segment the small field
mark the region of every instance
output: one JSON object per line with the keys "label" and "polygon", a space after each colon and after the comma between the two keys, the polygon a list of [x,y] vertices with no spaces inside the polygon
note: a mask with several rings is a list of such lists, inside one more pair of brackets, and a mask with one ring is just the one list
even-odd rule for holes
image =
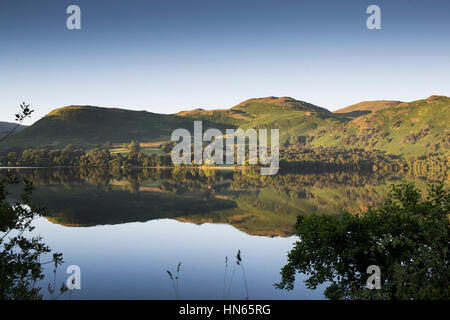
{"label": "small field", "polygon": [[[140,143],[140,151],[146,154],[155,154],[160,155],[165,154],[163,150],[159,147],[161,143],[160,142],[156,142],[154,143]],[[125,155],[123,154],[128,154],[130,151],[129,147],[122,144],[120,145],[115,145],[110,149],[110,153],[113,154],[120,154]]]}

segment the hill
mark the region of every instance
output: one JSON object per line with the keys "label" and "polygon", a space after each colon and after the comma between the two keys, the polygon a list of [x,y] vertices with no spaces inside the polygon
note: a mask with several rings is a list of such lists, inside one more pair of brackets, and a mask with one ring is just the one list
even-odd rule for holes
{"label": "hill", "polygon": [[347,117],[342,115],[332,113],[326,109],[301,101],[288,97],[268,97],[264,98],[256,98],[247,100],[229,109],[209,110],[198,109],[190,111],[181,112],[176,115],[196,119],[207,120],[240,127],[244,129],[255,128],[280,128],[280,142],[284,143],[294,137],[305,137],[316,131],[327,128],[331,125],[339,125],[351,120]]}
{"label": "hill", "polygon": [[450,133],[448,127],[450,120],[450,97],[433,95],[426,99],[410,102],[383,100],[362,102],[333,112],[306,102],[300,101],[287,97],[273,97],[250,99],[226,110],[206,110],[198,109],[191,111],[179,113],[178,115],[195,119],[203,119],[238,126],[244,129],[253,128],[280,128],[280,143],[285,144],[290,142],[308,144],[318,147],[361,148],[367,150],[377,150],[396,155],[413,155],[417,156],[429,153],[448,153],[450,145]]}
{"label": "hill", "polygon": [[[145,141],[149,142],[154,141],[168,140],[174,129],[183,128],[193,131],[193,121],[181,116],[160,114],[143,111],[134,111],[115,108],[105,108],[90,106],[68,106],[54,110],[28,128],[10,137],[1,147],[5,149],[15,147],[25,148],[30,147],[60,147],[70,144],[86,147],[104,143],[108,141],[115,143],[124,143],[132,140]],[[205,121],[204,128],[212,127],[217,128],[224,127],[222,125]]]}
{"label": "hill", "polygon": [[[4,134],[8,133],[10,131],[15,127],[18,125],[15,123],[5,122],[1,122],[0,120],[0,137]],[[19,125],[16,130],[15,132],[18,132],[26,128],[28,126],[20,125]]]}
{"label": "hill", "polygon": [[380,150],[390,154],[407,155],[422,155],[428,153],[448,153],[450,146],[450,132],[448,128],[450,121],[450,98],[445,96],[434,96],[428,98],[408,103],[401,103],[391,107],[386,107],[356,118],[341,126],[331,127],[328,134],[322,133],[314,140],[313,145],[342,147],[347,146],[372,150]]}
{"label": "hill", "polygon": [[137,139],[141,142],[151,142],[169,140],[171,133],[179,127],[193,131],[193,120],[203,120],[204,130],[208,128],[217,128],[224,132],[225,128],[280,128],[280,144],[285,145],[299,143],[318,147],[359,148],[367,150],[377,150],[396,155],[421,155],[429,153],[448,154],[450,143],[450,133],[448,127],[450,120],[450,98],[445,96],[432,96],[426,99],[410,102],[391,101],[385,100],[363,102],[332,112],[312,104],[287,97],[272,97],[249,99],[229,109],[204,110],[200,108],[171,115],[151,113],[146,111],[135,111],[113,108],[104,108],[89,106],[70,106],[54,110],[31,126],[12,136],[1,146],[3,150],[14,147],[59,147],[71,144],[87,147],[107,142],[122,143]]}
{"label": "hill", "polygon": [[264,98],[255,98],[247,100],[229,109],[223,109],[209,110],[197,109],[190,111],[184,111],[177,114],[177,115],[194,119],[202,119],[227,124],[240,125],[258,120],[265,122],[269,122],[274,115],[277,115],[299,111],[311,113],[319,113],[330,114],[328,110],[303,101],[299,101],[289,97],[268,97]]}

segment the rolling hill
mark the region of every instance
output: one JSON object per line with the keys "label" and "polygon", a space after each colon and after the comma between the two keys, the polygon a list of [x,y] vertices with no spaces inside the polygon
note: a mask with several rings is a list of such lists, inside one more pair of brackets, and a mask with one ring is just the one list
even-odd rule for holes
{"label": "rolling hill", "polygon": [[428,98],[408,103],[401,103],[388,107],[384,107],[367,114],[355,118],[344,125],[331,127],[328,133],[321,134],[314,140],[313,145],[320,146],[336,147],[349,146],[371,150],[380,150],[390,154],[405,155],[422,155],[428,153],[448,153],[450,146],[450,131],[448,125],[450,121],[450,98],[445,96],[434,96]]}
{"label": "rolling hill", "polygon": [[247,100],[229,109],[215,110],[205,110],[199,109],[178,113],[177,115],[194,119],[202,119],[240,127],[244,129],[255,128],[280,128],[280,142],[283,143],[287,141],[293,136],[307,136],[331,125],[341,125],[351,119],[342,115],[332,113],[328,110],[303,101],[299,101],[289,97],[267,97],[265,98],[256,98]]}
{"label": "rolling hill", "polygon": [[450,121],[450,98],[443,96],[432,96],[428,98],[408,103],[399,101],[382,100],[374,101],[365,101],[336,111],[332,113],[326,109],[287,97],[271,97],[248,100],[230,109],[220,110],[203,110],[199,109],[179,113],[178,115],[195,119],[202,119],[239,126],[244,129],[265,127],[266,128],[280,128],[280,142],[285,143],[295,136],[297,141],[303,141],[317,147],[362,148],[368,150],[378,150],[397,155],[420,155],[428,153],[448,153],[450,140],[450,133],[447,126]]}
{"label": "rolling hill", "polygon": [[448,127],[450,120],[450,98],[445,96],[432,96],[426,99],[410,102],[391,101],[385,100],[363,102],[332,112],[312,104],[287,97],[272,97],[249,99],[229,109],[204,110],[200,109],[185,111],[170,115],[153,113],[145,111],[135,111],[113,108],[104,108],[89,106],[69,106],[54,110],[31,126],[13,135],[1,146],[2,150],[17,147],[59,147],[71,144],[87,147],[107,142],[122,143],[137,140],[141,142],[150,142],[168,140],[172,131],[178,128],[186,128],[192,132],[193,120],[203,120],[203,129],[217,128],[224,132],[224,128],[280,128],[280,143],[285,144],[293,141],[318,147],[361,148],[368,150],[378,150],[397,155],[420,155],[430,153],[448,153],[450,142],[450,133]]}
{"label": "rolling hill", "polygon": [[223,109],[209,110],[197,109],[190,111],[184,111],[177,114],[177,115],[193,119],[201,119],[226,124],[236,125],[237,126],[255,122],[268,123],[274,122],[274,118],[281,116],[283,117],[287,114],[297,114],[302,115],[315,113],[331,114],[328,110],[303,101],[299,101],[289,97],[267,97],[265,98],[255,98],[247,100],[229,109]]}
{"label": "rolling hill", "polygon": [[[28,128],[12,136],[1,145],[2,149],[17,147],[25,148],[30,147],[60,147],[70,144],[85,147],[89,147],[109,141],[116,143],[124,143],[133,140],[150,142],[170,139],[171,132],[178,128],[185,128],[193,132],[193,121],[187,118],[174,115],[158,114],[145,111],[134,111],[115,108],[105,108],[90,106],[68,106],[54,110]],[[223,125],[207,121],[202,125],[206,128],[222,128]]]}
{"label": "rolling hill", "polygon": [[[14,123],[6,122],[1,122],[0,120],[0,137],[4,134],[5,134],[12,130],[18,124]],[[28,126],[20,125],[19,125],[15,131],[16,132],[18,132],[26,128]]]}

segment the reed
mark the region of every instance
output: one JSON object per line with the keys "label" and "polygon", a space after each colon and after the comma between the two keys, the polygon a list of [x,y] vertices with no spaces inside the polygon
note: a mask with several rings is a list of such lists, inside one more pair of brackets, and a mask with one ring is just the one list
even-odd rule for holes
{"label": "reed", "polygon": [[[245,291],[246,297],[245,295],[245,300],[249,300],[248,287],[245,272],[241,255],[241,251],[239,249],[238,252],[236,256],[236,261],[233,267],[233,270],[231,275],[230,282],[228,287],[227,294],[224,298],[228,298],[230,293],[231,287],[236,269],[236,266],[240,268],[242,272]],[[226,260],[225,276],[226,278],[227,261],[227,257]]]}
{"label": "reed", "polygon": [[[56,277],[58,266],[59,265],[63,263],[62,257],[62,253],[54,253],[53,256],[52,260],[47,262],[41,263],[43,264],[52,263],[54,264],[53,275],[53,285],[49,283],[47,288],[51,296],[52,300],[56,300],[62,296],[68,289],[64,282],[62,283],[60,288],[58,289],[59,293],[60,294],[56,295]],[[71,294],[70,297],[71,299]]]}
{"label": "reed", "polygon": [[225,299],[226,283],[227,274],[228,264],[228,258],[226,255],[225,259],[225,263],[224,278],[223,293],[222,297],[224,298],[222,299]]}
{"label": "reed", "polygon": [[177,266],[176,273],[175,275],[169,270],[166,271],[168,274],[171,281],[174,292],[176,299],[178,299],[180,298],[179,289],[179,275],[181,268],[181,262],[179,262]]}

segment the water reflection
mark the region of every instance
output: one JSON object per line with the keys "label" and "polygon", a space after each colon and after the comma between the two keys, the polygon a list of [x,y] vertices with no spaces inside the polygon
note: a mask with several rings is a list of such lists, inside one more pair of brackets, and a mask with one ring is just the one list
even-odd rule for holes
{"label": "water reflection", "polygon": [[[73,292],[72,299],[174,299],[175,295],[166,270],[173,270],[182,261],[180,276],[180,299],[223,299],[225,256],[232,262],[238,249],[242,251],[250,299],[322,299],[324,285],[313,291],[306,289],[302,282],[304,276],[297,277],[294,291],[287,292],[275,289],[272,284],[280,281],[280,269],[286,262],[286,255],[297,239],[293,236],[296,217],[314,212],[334,213],[343,210],[361,210],[386,198],[391,183],[399,182],[406,177],[351,174],[347,173],[299,174],[287,172],[272,176],[260,176],[259,171],[207,170],[136,170],[125,175],[99,170],[84,171],[73,169],[17,169],[8,171],[34,182],[33,200],[39,205],[46,207],[46,217],[36,221],[36,230],[53,250],[63,252],[65,262],[58,274],[58,284],[66,279],[65,268],[73,263],[81,267],[82,275],[82,290]],[[244,299],[246,294],[241,273],[236,272],[228,299]],[[45,278],[39,285],[43,288],[44,298],[50,298],[45,289],[53,278],[52,269],[48,267]],[[426,181],[416,181],[418,188],[425,189]]]}
{"label": "water reflection", "polygon": [[[59,224],[69,226],[88,226],[134,222],[143,222],[156,219],[169,218],[185,222],[202,223],[208,222],[230,224],[249,234],[271,236],[290,236],[294,234],[294,224],[298,215],[306,215],[314,212],[337,213],[341,210],[358,211],[377,204],[386,198],[390,184],[399,182],[406,177],[395,176],[361,175],[353,173],[340,173],[306,174],[287,173],[270,176],[261,176],[257,170],[238,171],[226,170],[196,170],[190,169],[154,170],[135,170],[126,175],[115,175],[110,172],[92,170],[87,172],[73,169],[25,169],[14,171],[35,183],[34,199],[37,204],[46,208],[48,219]],[[419,188],[426,189],[426,181],[415,181]]]}

